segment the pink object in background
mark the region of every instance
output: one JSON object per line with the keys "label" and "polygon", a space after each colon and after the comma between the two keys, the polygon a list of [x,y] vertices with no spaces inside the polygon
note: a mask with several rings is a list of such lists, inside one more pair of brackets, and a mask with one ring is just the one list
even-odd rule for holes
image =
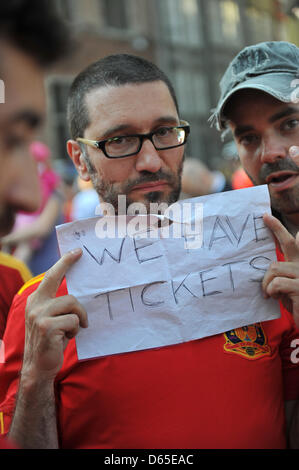
{"label": "pink object in background", "polygon": [[51,195],[59,185],[61,180],[60,176],[52,169],[50,160],[51,156],[50,148],[44,143],[39,141],[35,141],[30,146],[30,151],[35,161],[37,162],[40,182],[40,186],[42,197],[42,201],[38,210],[33,213],[29,213],[21,212],[17,214],[15,224],[13,230],[14,231],[31,223],[40,215]]}
{"label": "pink object in background", "polygon": [[44,162],[50,158],[51,154],[50,150],[48,146],[42,142],[38,141],[36,141],[31,144],[29,148],[32,155],[34,159],[38,162]]}

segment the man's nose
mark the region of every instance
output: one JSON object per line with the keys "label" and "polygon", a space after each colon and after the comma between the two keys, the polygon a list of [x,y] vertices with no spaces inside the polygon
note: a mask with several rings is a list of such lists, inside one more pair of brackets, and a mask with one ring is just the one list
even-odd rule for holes
{"label": "man's nose", "polygon": [[261,152],[261,160],[262,164],[267,163],[274,163],[277,159],[281,159],[287,157],[288,151],[287,153],[287,148],[283,143],[281,136],[277,136],[273,134],[264,137],[262,141]]}
{"label": "man's nose", "polygon": [[162,160],[159,153],[155,148],[152,142],[148,139],[143,141],[143,144],[137,156],[136,163],[136,170],[139,172],[146,171],[150,172],[155,173],[161,169],[162,165]]}

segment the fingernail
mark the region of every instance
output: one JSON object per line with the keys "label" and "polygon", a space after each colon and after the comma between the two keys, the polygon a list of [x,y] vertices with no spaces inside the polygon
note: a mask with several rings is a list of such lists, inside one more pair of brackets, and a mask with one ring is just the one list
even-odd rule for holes
{"label": "fingernail", "polygon": [[77,255],[82,253],[82,249],[81,248],[78,248],[71,250],[69,253],[73,255]]}

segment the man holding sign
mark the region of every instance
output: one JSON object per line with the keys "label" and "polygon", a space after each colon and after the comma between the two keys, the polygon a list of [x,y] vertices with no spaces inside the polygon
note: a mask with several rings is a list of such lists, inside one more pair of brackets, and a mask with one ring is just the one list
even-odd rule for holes
{"label": "man holding sign", "polygon": [[[233,135],[241,162],[247,174],[255,185],[268,184],[271,201],[271,205],[274,213],[292,235],[296,236],[299,229],[299,49],[296,45],[282,41],[272,41],[246,47],[234,58],[227,68],[220,82],[221,95],[211,120],[215,122],[218,129],[226,132],[229,128]],[[278,263],[271,264],[263,283],[268,295],[279,295],[283,298],[283,293],[293,291],[294,306],[298,301],[294,293],[297,287],[298,264]],[[282,230],[277,221],[272,220],[272,230]],[[276,285],[278,276],[284,277],[283,283]],[[290,258],[290,252],[284,254],[287,262]],[[289,311],[293,311],[293,305],[288,304]],[[279,252],[279,260],[284,259]]]}
{"label": "man holding sign", "polygon": [[[0,370],[1,411],[4,417],[2,430],[27,448],[173,448],[284,448],[287,444],[283,400],[295,400],[298,395],[298,368],[290,356],[295,349],[291,345],[298,335],[291,315],[283,308],[281,317],[271,321],[259,322],[196,340],[150,349],[138,350],[78,361],[74,337],[80,332],[89,331],[85,308],[68,293],[64,277],[76,261],[81,262],[82,250],[75,249],[65,255],[46,274],[27,284],[15,299],[6,332],[7,362]],[[156,67],[143,59],[126,55],[116,55],[100,60],[81,73],[73,83],[69,105],[69,115],[72,138],[68,143],[68,152],[83,180],[91,179],[102,201],[110,203],[119,215],[118,195],[126,195],[126,205],[141,203],[148,209],[151,203],[173,203],[179,195],[184,146],[189,132],[189,125],[180,119],[174,91],[166,76]],[[282,245],[288,247],[291,265],[298,252],[294,239],[268,215],[268,224],[273,226]],[[85,244],[85,256],[89,256],[95,267],[86,273],[82,271],[82,282],[88,289],[88,277],[99,277],[96,267],[103,265],[104,257],[95,256]],[[149,259],[142,251],[135,247],[135,256],[140,262]],[[231,224],[232,242],[241,243],[242,239]],[[106,249],[105,254],[116,263],[121,261],[121,250],[118,257]],[[150,256],[161,259],[164,252],[158,251]],[[11,340],[17,336],[21,343],[16,348]],[[86,236],[87,230],[73,234],[78,238]],[[26,310],[26,332],[22,319]],[[165,328],[174,320],[170,315]],[[190,285],[184,284],[184,292]]]}
{"label": "man holding sign", "polygon": [[[258,44],[244,48],[230,63],[220,82],[221,96],[211,119],[219,130],[232,132],[241,162],[247,174],[255,185],[268,184],[273,213],[294,237],[299,229],[299,49],[296,45],[282,41],[273,41]],[[279,275],[294,279],[298,274],[295,264],[290,266],[285,263],[276,263],[271,266],[266,278],[268,282]],[[294,287],[296,282],[289,279],[285,288],[290,289],[292,282]],[[268,294],[274,294],[274,284],[268,287]],[[277,221],[272,224],[278,227]],[[280,283],[279,290],[283,289]]]}

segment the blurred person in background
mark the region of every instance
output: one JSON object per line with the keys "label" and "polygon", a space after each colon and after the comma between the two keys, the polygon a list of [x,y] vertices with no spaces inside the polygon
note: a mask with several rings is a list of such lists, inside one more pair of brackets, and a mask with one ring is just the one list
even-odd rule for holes
{"label": "blurred person in background", "polygon": [[75,196],[77,193],[77,188],[76,181],[74,181],[74,178],[66,177],[68,176],[63,176],[62,179],[62,185],[64,197],[63,214],[64,223],[68,223],[72,221],[73,221],[73,213],[72,215],[73,207],[73,200]]}
{"label": "blurred person in background", "polygon": [[41,203],[37,211],[32,213],[18,212],[13,230],[9,235],[2,238],[2,244],[4,249],[11,250],[16,258],[20,259],[26,263],[35,276],[49,269],[59,258],[59,253],[57,243],[55,226],[64,222],[63,215],[63,207],[64,199],[60,175],[52,168],[51,161],[51,153],[49,147],[40,141],[35,141],[30,146],[30,150],[33,157],[37,164],[38,169],[41,197]]}
{"label": "blurred person in background", "polygon": [[[294,238],[289,238],[288,245],[293,250],[298,245],[299,215],[299,68],[299,48],[294,44],[282,40],[261,43],[244,48],[229,64],[220,82],[221,95],[211,120],[215,122],[220,131],[230,130],[234,138],[242,166],[255,186],[267,183],[273,212]],[[298,258],[294,259],[295,263],[290,266],[289,252],[278,251],[278,262],[272,264],[263,282],[269,296],[274,285],[273,280],[286,275],[285,283],[295,289],[297,284],[296,277],[299,271]],[[290,415],[294,416],[299,408],[299,400],[290,401],[286,406],[286,420],[290,423]],[[293,420],[292,426],[299,438],[299,417]],[[293,309],[298,301],[295,295],[295,303],[288,306],[288,310],[294,313]],[[282,285],[279,295],[283,296],[284,290]]]}
{"label": "blurred person in background", "polygon": [[91,182],[92,181],[83,181],[79,176],[76,181],[78,190],[72,201],[71,219],[76,220],[86,218],[95,217],[96,215],[100,215],[100,204],[99,197]]}
{"label": "blurred person in background", "polygon": [[14,297],[18,290],[28,281],[32,278],[32,274],[26,264],[9,254],[0,251],[0,340],[2,340],[5,330],[8,313]]}
{"label": "blurred person in background", "polygon": [[249,177],[245,171],[241,166],[234,171],[232,175],[231,180],[232,189],[240,189],[254,186],[251,179]]}
{"label": "blurred person in background", "polygon": [[182,188],[181,197],[182,199],[200,196],[231,190],[232,188],[230,183],[222,172],[210,170],[204,163],[197,159],[193,158],[186,158],[184,163],[182,175]]}
{"label": "blurred person in background", "polygon": [[[54,2],[50,0],[12,0],[0,3],[0,78],[4,86],[4,96],[0,106],[0,160],[2,169],[0,179],[0,236],[2,237],[9,233],[13,227],[16,213],[20,211],[32,212],[37,210],[41,201],[40,196],[38,176],[36,165],[32,158],[29,147],[44,120],[45,108],[44,76],[49,66],[67,52],[70,43],[67,30],[63,22],[59,18],[53,8]],[[8,255],[1,255],[0,262],[0,297],[5,300],[0,303],[1,331],[5,328],[7,312],[14,295],[19,289],[23,282],[30,274],[22,265]],[[13,445],[6,441],[1,441],[1,447],[8,447]]]}

